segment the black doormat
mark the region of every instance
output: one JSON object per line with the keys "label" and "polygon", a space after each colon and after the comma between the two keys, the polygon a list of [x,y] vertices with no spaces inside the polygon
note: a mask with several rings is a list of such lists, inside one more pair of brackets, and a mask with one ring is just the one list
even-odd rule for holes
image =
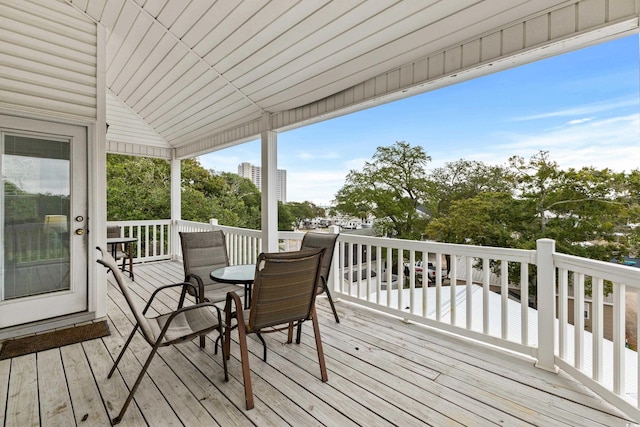
{"label": "black doormat", "polygon": [[31,353],[48,350],[54,348],[77,343],[110,335],[109,327],[106,320],[99,322],[73,327],[58,330],[37,335],[6,341],[4,342],[0,351],[0,360],[20,356]]}

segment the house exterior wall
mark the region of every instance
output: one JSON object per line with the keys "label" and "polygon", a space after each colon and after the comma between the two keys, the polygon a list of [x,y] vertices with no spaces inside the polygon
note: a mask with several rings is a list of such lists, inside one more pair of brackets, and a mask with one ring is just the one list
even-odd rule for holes
{"label": "house exterior wall", "polygon": [[[91,20],[66,3],[56,0],[0,0],[0,114],[53,122],[69,124],[86,128],[87,134],[87,170],[88,220],[85,227],[90,231],[106,229],[106,154],[105,143],[106,89],[105,80],[106,36],[104,28]],[[23,335],[65,326],[81,321],[94,319],[106,316],[106,275],[103,268],[98,269],[96,261],[96,251],[87,250],[88,275],[87,279],[88,311],[82,314],[44,321],[0,331],[1,338]],[[87,248],[105,245],[105,233],[88,232],[87,237]]]}
{"label": "house exterior wall", "polygon": [[[603,335],[605,339],[613,340],[613,304],[603,304]],[[592,317],[593,309],[591,300],[586,300],[584,305],[589,308],[579,307],[579,309],[584,313],[587,309],[590,316],[584,318],[585,331],[593,332],[592,327]],[[574,304],[575,300],[572,298],[568,298],[568,320],[570,324],[574,325]]]}
{"label": "house exterior wall", "polygon": [[71,7],[64,7],[58,1],[50,0],[18,1],[0,0],[0,72],[0,110],[31,117],[38,116],[83,123],[97,121],[97,26]]}

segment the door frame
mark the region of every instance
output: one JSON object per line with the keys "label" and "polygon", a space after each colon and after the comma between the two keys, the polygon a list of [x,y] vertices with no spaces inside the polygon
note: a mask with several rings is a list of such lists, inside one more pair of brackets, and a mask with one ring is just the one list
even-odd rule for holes
{"label": "door frame", "polygon": [[[53,122],[46,119],[17,117],[9,115],[0,115],[0,127],[7,133],[20,133],[37,137],[57,139],[63,137],[72,139],[79,138],[82,145],[80,158],[72,153],[76,150],[72,150],[71,161],[70,189],[72,196],[72,208],[70,222],[70,245],[73,249],[70,255],[70,267],[76,280],[71,280],[70,290],[21,298],[0,302],[1,308],[0,323],[4,325],[2,331],[21,328],[25,325],[47,325],[54,321],[59,324],[61,317],[68,316],[73,317],[79,314],[84,316],[95,309],[95,282],[90,265],[93,241],[88,235],[81,238],[73,234],[76,224],[74,217],[80,214],[85,217],[82,226],[86,232],[90,229],[91,195],[91,184],[90,171],[91,161],[90,126],[80,124],[63,122]],[[77,192],[78,178],[82,179],[83,184],[80,207],[74,194]],[[48,311],[43,319],[35,315],[23,314],[26,310],[34,312]],[[67,306],[75,297],[74,307],[71,311]],[[77,177],[77,169],[83,177]],[[19,318],[17,323],[9,319]],[[48,328],[40,326],[38,330]]]}

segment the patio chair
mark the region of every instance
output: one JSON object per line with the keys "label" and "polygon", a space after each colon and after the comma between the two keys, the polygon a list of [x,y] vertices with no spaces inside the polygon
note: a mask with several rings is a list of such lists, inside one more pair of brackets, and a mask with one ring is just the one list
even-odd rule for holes
{"label": "patio chair", "polygon": [[[318,280],[324,249],[274,253],[262,253],[257,260],[251,307],[247,310],[242,310],[240,297],[235,293],[228,293],[225,309],[227,325],[231,323],[232,311],[236,311],[238,333],[245,393],[246,408],[251,410],[254,406],[246,335],[253,333],[260,334],[288,330],[288,343],[292,343],[292,330],[291,323],[300,323],[310,319],[313,324],[322,382],[327,382],[327,374],[315,306],[315,299],[317,292]],[[225,327],[224,356],[227,360],[230,356],[230,339],[231,327]]]}
{"label": "patio chair", "polygon": [[[154,317],[145,316],[157,294],[167,289],[178,287],[194,287],[189,283],[180,283],[161,286],[154,291],[141,312],[134,301],[128,286],[110,253],[98,247],[102,255],[97,261],[111,271],[135,318],[136,324],[106,378],[111,378],[124,353],[138,329],[144,338],[152,347],[151,351],[117,417],[111,421],[114,425],[120,422],[153,358],[160,347],[167,346],[190,341],[196,337],[203,337],[211,331],[217,330],[220,337],[224,340],[221,309],[210,303],[203,303],[179,308],[174,311]],[[226,358],[223,357],[223,365],[225,381],[228,381],[228,376]]]}
{"label": "patio chair", "polygon": [[[127,251],[122,243],[116,244],[108,244],[107,248],[109,252],[113,257],[117,261],[122,259],[122,270],[125,271],[126,269],[126,263],[129,259],[129,271],[133,270],[132,269],[133,259],[131,250]],[[121,227],[117,225],[111,225],[107,227],[107,238],[114,238],[121,237]]]}
{"label": "patio chair", "polygon": [[[303,238],[301,245],[301,250],[316,248],[326,248],[321,267],[318,288],[318,294],[325,292],[329,302],[335,318],[336,323],[339,323],[339,318],[329,289],[328,284],[330,270],[331,268],[334,250],[339,234],[312,232],[307,232]],[[297,341],[299,344],[299,331]]]}
{"label": "patio chair", "polygon": [[[243,288],[233,284],[220,283],[211,279],[210,273],[215,269],[229,265],[229,261],[224,232],[220,230],[201,232],[179,232],[180,236],[185,277],[184,281],[191,283],[194,287],[184,288],[179,303],[182,307],[187,292],[196,298],[197,303],[209,302],[216,303],[225,301],[228,292],[244,292]],[[205,342],[203,337],[200,346],[204,348]],[[215,350],[217,354],[217,340]]]}

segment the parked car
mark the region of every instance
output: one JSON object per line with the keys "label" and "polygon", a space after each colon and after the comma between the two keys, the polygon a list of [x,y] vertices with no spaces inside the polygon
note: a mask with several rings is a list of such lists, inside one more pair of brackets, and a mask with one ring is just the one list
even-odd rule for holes
{"label": "parked car", "polygon": [[[427,262],[427,277],[429,282],[434,283],[436,275],[436,268],[431,262]],[[424,272],[423,261],[416,261],[414,269],[415,273],[420,276],[423,276]],[[410,272],[410,264],[405,262],[404,267],[404,274],[409,276]],[[448,277],[448,273],[446,268],[441,268],[441,274],[443,279]]]}

